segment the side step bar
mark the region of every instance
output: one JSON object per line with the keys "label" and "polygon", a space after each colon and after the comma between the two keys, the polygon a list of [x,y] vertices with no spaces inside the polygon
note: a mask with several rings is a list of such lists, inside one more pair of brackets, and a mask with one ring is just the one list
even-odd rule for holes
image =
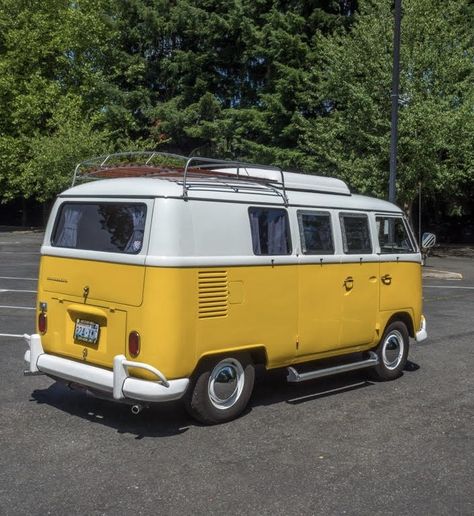
{"label": "side step bar", "polygon": [[291,366],[287,368],[288,373],[287,377],[287,381],[293,383],[300,382],[341,373],[365,368],[377,365],[379,361],[377,356],[374,352],[369,352],[369,358],[365,360],[357,362],[340,365],[323,369],[319,369],[303,373],[299,373],[295,368]]}

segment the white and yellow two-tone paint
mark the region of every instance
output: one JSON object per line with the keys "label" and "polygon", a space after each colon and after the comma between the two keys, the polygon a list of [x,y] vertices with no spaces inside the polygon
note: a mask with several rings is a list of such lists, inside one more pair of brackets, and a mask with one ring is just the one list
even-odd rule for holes
{"label": "white and yellow two-tone paint", "polygon": [[[116,400],[137,404],[184,398],[192,405],[193,392],[203,371],[208,373],[202,381],[210,388],[226,372],[236,381],[232,384],[234,402],[246,388],[244,370],[261,363],[268,369],[287,367],[320,359],[367,352],[377,348],[387,327],[395,321],[402,322],[411,337],[421,341],[426,335],[422,307],[421,256],[412,237],[410,254],[381,254],[377,234],[377,216],[404,218],[400,209],[389,202],[352,194],[341,180],[285,173],[286,185],[285,195],[259,184],[252,188],[235,188],[230,181],[190,178],[186,197],[179,177],[105,179],[76,186],[60,194],[53,208],[42,245],[38,293],[38,313],[47,319],[46,331],[30,336],[26,358],[29,373],[43,373]],[[142,249],[137,255],[56,247],[51,241],[57,216],[64,202],[132,202],[147,205]],[[250,207],[274,207],[287,210],[291,237],[290,255],[254,255],[248,211]],[[298,221],[299,210],[329,213],[334,241],[334,254],[312,255],[303,253]],[[370,254],[344,254],[339,214],[365,214],[369,222],[372,250]],[[89,345],[74,340],[74,325],[79,318],[100,324],[99,342]],[[234,418],[233,402],[221,405],[211,399],[208,405],[223,416],[217,418],[198,416],[209,423],[227,419],[226,410]],[[140,334],[139,356],[130,356],[128,340],[131,331]],[[213,368],[222,363],[221,370],[213,373]],[[245,355],[242,365],[234,362]]]}

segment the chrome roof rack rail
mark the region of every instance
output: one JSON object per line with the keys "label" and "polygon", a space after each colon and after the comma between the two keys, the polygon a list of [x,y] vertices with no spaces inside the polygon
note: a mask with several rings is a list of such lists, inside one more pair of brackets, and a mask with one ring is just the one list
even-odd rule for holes
{"label": "chrome roof rack rail", "polygon": [[[121,167],[143,167],[143,174],[137,173],[137,176],[158,177],[172,170],[178,174],[182,174],[183,199],[188,200],[188,191],[194,186],[189,182],[190,172],[202,171],[206,178],[217,178],[221,180],[221,186],[226,186],[236,191],[254,189],[257,183],[261,186],[255,190],[260,193],[265,190],[281,197],[285,205],[289,205],[286,191],[284,171],[279,167],[195,156],[187,157],[177,154],[154,151],[135,151],[131,152],[112,153],[80,162],[75,168],[72,183],[73,187],[78,181],[104,179],[104,172]],[[252,175],[252,171],[262,171],[275,172],[274,177],[267,177]],[[225,177],[236,179],[239,183],[238,187],[226,184],[222,181]],[[200,188],[206,187],[206,183],[201,181]],[[207,182],[208,187],[215,186]],[[158,164],[153,162],[162,161]],[[169,165],[170,160],[173,164]]]}
{"label": "chrome roof rack rail", "polygon": [[[235,177],[239,180],[257,182],[265,185],[277,194],[282,197],[285,205],[288,205],[288,198],[286,192],[284,171],[279,167],[235,161],[220,160],[195,156],[196,157],[189,157],[186,163],[183,176],[183,199],[187,199],[190,186],[188,182],[188,172],[191,165],[195,169],[210,171],[214,170],[226,174],[225,169],[236,170]],[[273,171],[278,174],[280,180],[268,179],[252,176],[250,172],[246,176],[242,176],[241,172],[249,169]],[[282,191],[279,191],[275,184],[281,187]],[[239,190],[246,187],[239,186]]]}
{"label": "chrome roof rack rail", "polygon": [[[85,180],[102,179],[104,178],[94,175],[108,169],[112,166],[116,166],[122,164],[146,166],[152,166],[152,160],[156,157],[166,158],[178,161],[184,164],[188,158],[177,154],[153,151],[133,151],[129,152],[111,153],[106,155],[85,160],[76,165],[71,186],[75,185],[78,180]],[[84,172],[80,173],[82,169]]]}

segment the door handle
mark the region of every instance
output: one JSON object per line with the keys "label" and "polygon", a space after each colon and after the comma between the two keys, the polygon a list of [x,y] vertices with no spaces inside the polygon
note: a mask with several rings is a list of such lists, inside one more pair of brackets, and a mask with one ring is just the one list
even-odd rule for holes
{"label": "door handle", "polygon": [[392,277],[388,274],[386,274],[381,277],[381,279],[382,283],[386,285],[390,285],[392,281]]}
{"label": "door handle", "polygon": [[346,289],[347,290],[351,290],[353,287],[354,280],[353,280],[352,276],[348,276],[345,280],[343,285]]}

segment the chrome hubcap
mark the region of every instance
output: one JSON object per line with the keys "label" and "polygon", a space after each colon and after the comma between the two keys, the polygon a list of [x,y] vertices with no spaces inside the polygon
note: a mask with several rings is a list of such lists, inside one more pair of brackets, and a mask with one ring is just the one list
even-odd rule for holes
{"label": "chrome hubcap", "polygon": [[390,370],[393,370],[397,368],[401,362],[403,356],[404,350],[404,342],[403,337],[399,331],[394,330],[385,338],[382,349],[382,357],[385,367]]}
{"label": "chrome hubcap", "polygon": [[244,371],[240,362],[232,358],[228,358],[221,361],[215,366],[211,373],[208,384],[208,388],[209,398],[214,407],[221,409],[227,409],[233,406],[241,396],[244,384]]}

